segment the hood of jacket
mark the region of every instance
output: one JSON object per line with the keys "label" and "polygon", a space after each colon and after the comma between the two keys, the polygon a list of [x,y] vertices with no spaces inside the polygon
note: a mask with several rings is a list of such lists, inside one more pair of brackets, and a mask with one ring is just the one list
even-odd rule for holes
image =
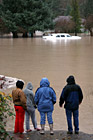
{"label": "hood of jacket", "polygon": [[66,81],[68,85],[75,84],[75,82],[74,75],[73,77],[72,75],[68,77]]}
{"label": "hood of jacket", "polygon": [[40,82],[40,87],[49,87],[50,85],[50,83],[48,79],[46,78],[42,78]]}
{"label": "hood of jacket", "polygon": [[34,94],[32,88],[33,90],[33,87],[31,83],[32,82],[29,82],[24,90],[24,92],[27,98],[26,102],[27,106],[27,107],[34,108]]}
{"label": "hood of jacket", "polygon": [[32,84],[30,83],[32,82],[29,82],[26,87],[26,89],[32,90],[33,88]]}

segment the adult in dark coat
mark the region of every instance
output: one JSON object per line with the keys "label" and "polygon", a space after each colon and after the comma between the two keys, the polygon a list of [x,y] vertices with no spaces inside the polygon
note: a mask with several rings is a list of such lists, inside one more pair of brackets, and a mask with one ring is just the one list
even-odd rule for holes
{"label": "adult in dark coat", "polygon": [[[63,88],[59,101],[59,106],[62,107],[63,103],[64,105],[64,106],[66,113],[67,120],[68,126],[68,132],[66,133],[71,134],[73,133],[72,120],[72,115],[73,113],[74,124],[75,130],[75,134],[78,134],[79,132],[79,118],[78,120],[79,114],[79,106],[81,103],[83,98],[83,94],[81,89],[80,86],[75,83],[75,80],[74,75],[73,77],[72,75],[68,77],[66,81],[67,81],[67,85]],[[64,103],[65,102],[65,105]]]}

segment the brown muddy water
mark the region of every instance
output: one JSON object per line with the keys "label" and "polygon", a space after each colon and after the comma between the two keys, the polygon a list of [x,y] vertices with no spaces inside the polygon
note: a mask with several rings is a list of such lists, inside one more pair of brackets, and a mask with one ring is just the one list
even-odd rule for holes
{"label": "brown muddy water", "polygon": [[[34,39],[28,38],[20,38],[16,39],[8,38],[0,39],[0,75],[5,75],[7,76],[19,78],[24,80],[25,84],[24,89],[27,83],[27,82],[31,81],[34,87],[34,93],[37,88],[38,88],[39,84],[40,81],[42,77],[46,77],[49,79],[51,86],[55,89],[57,97],[57,102],[53,113],[54,127],[55,130],[67,130],[67,126],[64,108],[59,108],[59,98],[63,87],[65,86],[66,82],[66,78],[70,75],[74,75],[76,80],[76,83],[80,85],[82,89],[84,95],[84,99],[81,105],[80,106],[80,112],[79,116],[80,122],[80,131],[93,134],[93,38],[89,36],[82,36],[82,40],[65,40],[51,41],[45,40],[41,38],[32,38]],[[14,119],[10,121],[10,118],[7,125],[7,130],[13,130],[14,124]],[[38,111],[36,110],[37,123],[39,124],[40,119]],[[11,89],[9,90],[3,92],[9,92],[9,93],[13,90]],[[45,127],[48,128],[48,122]]]}

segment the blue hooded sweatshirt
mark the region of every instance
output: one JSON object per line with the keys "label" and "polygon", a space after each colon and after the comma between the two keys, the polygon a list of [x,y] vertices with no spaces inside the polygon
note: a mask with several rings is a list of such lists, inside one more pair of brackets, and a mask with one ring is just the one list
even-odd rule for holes
{"label": "blue hooded sweatshirt", "polygon": [[35,99],[34,100],[35,102],[38,106],[38,111],[41,112],[52,112],[54,110],[54,106],[53,106],[56,102],[56,95],[54,90],[52,90],[54,89],[50,87],[50,83],[47,78],[42,78],[42,80],[40,82],[40,87],[36,90],[35,95]]}

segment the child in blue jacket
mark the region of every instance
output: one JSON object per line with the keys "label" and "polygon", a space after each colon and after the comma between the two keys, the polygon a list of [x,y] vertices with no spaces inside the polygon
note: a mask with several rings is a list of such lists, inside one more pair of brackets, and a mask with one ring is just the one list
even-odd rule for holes
{"label": "child in blue jacket", "polygon": [[54,109],[54,105],[56,102],[56,95],[54,90],[52,90],[54,89],[50,87],[50,83],[47,78],[42,78],[40,82],[40,87],[36,90],[35,95],[35,100],[34,98],[36,105],[37,103],[38,110],[40,113],[41,119],[40,123],[41,125],[41,129],[40,133],[43,134],[44,134],[45,123],[46,119],[46,115],[47,115],[47,119],[50,127],[50,133],[51,135],[55,134],[53,132],[53,124],[52,113]]}

